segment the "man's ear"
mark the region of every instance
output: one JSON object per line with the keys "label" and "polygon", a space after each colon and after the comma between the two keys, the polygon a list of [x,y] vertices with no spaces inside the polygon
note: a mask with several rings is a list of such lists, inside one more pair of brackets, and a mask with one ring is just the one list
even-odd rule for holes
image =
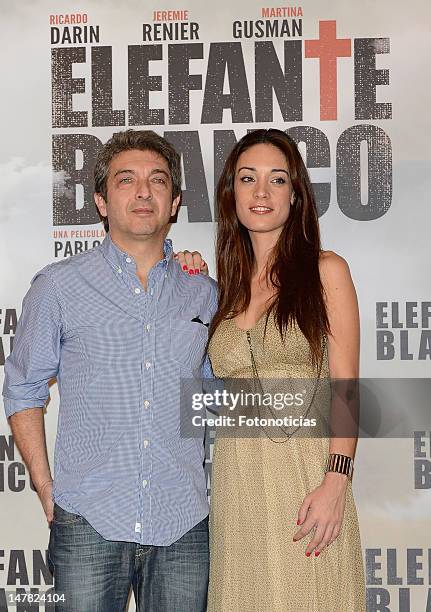
{"label": "man's ear", "polygon": [[180,194],[173,200],[171,210],[171,216],[175,216],[176,213],[181,199],[181,194]]}
{"label": "man's ear", "polygon": [[106,202],[102,195],[99,193],[94,193],[94,200],[97,207],[101,216],[106,217],[107,217],[107,209]]}

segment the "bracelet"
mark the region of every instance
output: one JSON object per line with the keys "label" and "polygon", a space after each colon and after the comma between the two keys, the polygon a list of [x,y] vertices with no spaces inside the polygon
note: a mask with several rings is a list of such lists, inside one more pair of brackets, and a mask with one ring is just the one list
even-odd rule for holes
{"label": "bracelet", "polygon": [[345,475],[351,479],[353,474],[353,462],[352,458],[341,454],[330,454],[327,460],[325,471],[325,473],[330,472],[335,472],[340,473]]}

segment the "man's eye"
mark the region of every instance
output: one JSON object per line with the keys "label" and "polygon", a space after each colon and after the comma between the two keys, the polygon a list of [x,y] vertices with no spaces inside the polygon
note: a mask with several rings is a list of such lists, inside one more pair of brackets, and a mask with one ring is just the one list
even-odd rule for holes
{"label": "man's eye", "polygon": [[161,184],[166,184],[167,182],[167,180],[163,177],[154,177],[152,181]]}
{"label": "man's eye", "polygon": [[122,177],[124,178],[120,179],[120,183],[129,183],[133,180],[132,179],[131,177]]}

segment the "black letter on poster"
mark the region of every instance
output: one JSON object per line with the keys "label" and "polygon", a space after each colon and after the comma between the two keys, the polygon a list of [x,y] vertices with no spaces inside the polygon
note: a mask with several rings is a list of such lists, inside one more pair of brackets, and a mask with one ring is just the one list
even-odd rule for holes
{"label": "black letter on poster", "polygon": [[390,603],[390,599],[389,590],[382,588],[366,588],[366,608],[367,612],[392,612],[388,606]]}
{"label": "black letter on poster", "polygon": [[[373,125],[357,125],[346,129],[341,135],[337,144],[337,196],[339,207],[346,216],[354,220],[367,221],[379,218],[385,214],[391,206],[392,192],[392,151],[390,137],[380,128]],[[361,201],[361,182],[360,147],[362,140],[368,144],[368,201],[364,206]]]}
{"label": "black letter on poster", "polygon": [[86,59],[86,51],[84,47],[78,47],[74,48],[52,48],[52,128],[75,127],[84,127],[88,126],[88,113],[85,111],[73,111],[72,99],[73,94],[85,93],[85,78],[72,78],[72,67],[73,63],[85,63]]}
{"label": "black letter on poster", "polygon": [[397,550],[395,547],[394,549],[388,548],[387,551],[387,584],[392,586],[393,585],[401,585],[403,581],[402,582],[402,578],[397,575]]}
{"label": "black letter on poster", "polygon": [[424,459],[415,459],[414,464],[415,485],[415,489],[431,489],[431,461]]}
{"label": "black letter on poster", "polygon": [[175,44],[169,45],[168,73],[169,75],[169,124],[186,124],[190,123],[190,106],[189,91],[202,89],[202,75],[190,75],[189,70],[189,61],[192,59],[203,59],[203,43],[193,43],[191,44]]}
{"label": "black letter on poster", "polygon": [[[214,193],[215,191],[226,160],[230,152],[238,141],[233,130],[216,130],[214,133]],[[214,220],[218,221],[218,214],[216,198],[214,198],[215,203],[214,206]]]}
{"label": "black letter on poster", "polygon": [[113,110],[112,105],[112,47],[104,46],[92,47],[91,53],[92,63],[92,125],[97,127],[104,126],[125,126],[125,110]]}
{"label": "black letter on poster", "polygon": [[25,488],[25,478],[17,478],[20,476],[25,476],[25,468],[23,463],[17,462],[12,462],[8,467],[8,482],[9,490],[13,492],[22,492]]}
{"label": "black letter on poster", "polygon": [[224,165],[229,154],[238,141],[233,130],[216,130],[213,132],[214,138],[214,185],[216,186],[221,175]]}
{"label": "black letter on poster", "polygon": [[38,586],[43,585],[52,585],[53,581],[52,576],[49,570],[47,559],[47,551],[44,551],[44,556],[40,550],[33,550],[33,584]]}
{"label": "black letter on poster", "polygon": [[[330,148],[328,140],[325,134],[319,129],[309,126],[297,126],[287,130],[287,132],[296,143],[304,142],[306,146],[306,159],[304,160],[307,168],[330,168]],[[331,184],[328,182],[324,183],[313,183],[313,188],[315,195],[317,208],[319,217],[323,215],[328,209],[331,195]]]}
{"label": "black letter on poster", "polygon": [[[0,438],[0,461],[3,462],[7,460],[13,461],[15,457],[15,451],[14,440],[12,435],[6,436],[2,435]],[[0,570],[2,569],[0,566]]]}
{"label": "black letter on poster", "polygon": [[377,360],[393,360],[395,356],[394,341],[394,336],[393,332],[389,331],[385,331],[377,330],[376,335]]}
{"label": "black letter on poster", "polygon": [[431,357],[431,331],[423,330],[421,334],[421,338],[420,343],[418,359],[420,360],[424,360]]}
{"label": "black letter on poster", "polygon": [[181,206],[187,206],[189,222],[206,222],[212,220],[205,174],[198,131],[173,131],[171,132],[165,132],[164,136],[182,156],[184,171],[184,179],[186,187],[182,194]]}
{"label": "black letter on poster", "polygon": [[16,309],[6,309],[4,319],[4,325],[3,334],[7,335],[11,334],[15,334],[17,325],[17,316]]}
{"label": "black letter on poster", "polygon": [[[86,134],[69,134],[65,135],[53,135],[52,151],[53,173],[53,225],[86,225],[100,222],[93,199],[94,185],[92,170],[94,166],[97,152],[101,146],[101,141],[94,136]],[[82,208],[77,209],[76,185],[82,185],[84,193],[84,203]],[[77,169],[76,156],[77,151],[82,152],[83,162],[81,167]]]}
{"label": "black letter on poster", "polygon": [[[252,123],[253,119],[241,43],[232,42],[232,43],[211,43],[208,63],[207,76],[203,102],[201,124],[222,123],[224,108],[231,108],[232,123]],[[229,82],[230,93],[224,94],[223,90],[226,68]]]}
{"label": "black letter on poster", "polygon": [[255,42],[255,86],[256,122],[273,122],[273,90],[275,93],[284,121],[302,121],[302,41],[284,41],[284,73],[282,70],[272,41]]}
{"label": "black letter on poster", "polygon": [[164,109],[149,109],[149,95],[150,91],[162,91],[162,76],[149,76],[149,62],[155,60],[161,60],[163,56],[162,45],[129,45],[128,73],[129,107],[128,119],[130,126],[151,125],[160,125],[164,123]]}
{"label": "black letter on poster", "polygon": [[390,53],[390,43],[388,38],[370,38],[368,39],[355,39],[354,44],[355,88],[355,118],[358,120],[381,119],[392,119],[392,107],[391,103],[376,103],[376,87],[379,85],[389,85],[389,69],[376,69],[376,54]]}
{"label": "black letter on poster", "polygon": [[7,579],[7,585],[17,585],[19,580],[19,585],[29,585],[29,580],[26,563],[25,557],[24,550],[18,550],[12,549],[10,553],[9,565]]}

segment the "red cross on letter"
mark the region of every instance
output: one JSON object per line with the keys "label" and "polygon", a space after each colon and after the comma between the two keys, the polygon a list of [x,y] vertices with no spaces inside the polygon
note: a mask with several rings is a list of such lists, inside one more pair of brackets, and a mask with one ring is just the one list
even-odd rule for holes
{"label": "red cross on letter", "polygon": [[305,58],[319,58],[320,62],[320,116],[321,120],[337,120],[337,57],[351,57],[351,39],[336,39],[336,21],[319,21],[319,40],[305,40]]}

